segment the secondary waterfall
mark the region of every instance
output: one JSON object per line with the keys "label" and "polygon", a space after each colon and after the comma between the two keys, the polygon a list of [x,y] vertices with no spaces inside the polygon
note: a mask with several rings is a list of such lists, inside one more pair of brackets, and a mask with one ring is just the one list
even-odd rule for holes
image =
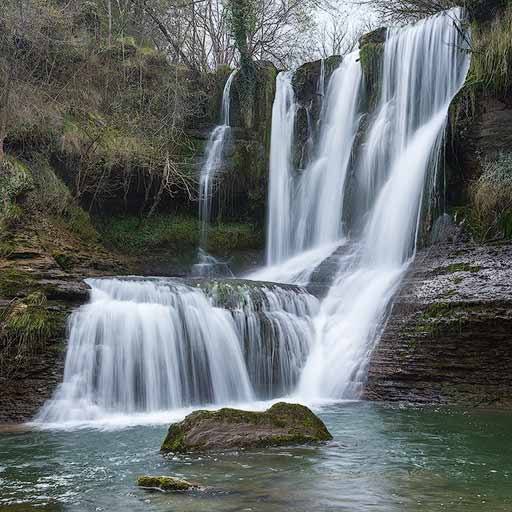
{"label": "secondary waterfall", "polygon": [[360,237],[352,242],[353,258],[348,258],[348,265],[341,265],[337,276],[315,319],[315,345],[301,377],[299,392],[303,396],[357,397],[361,392],[370,355],[395,291],[415,251],[425,187],[437,170],[449,105],[465,80],[469,65],[466,40],[453,21],[463,19],[462,9],[455,9],[409,27],[389,30],[384,50],[382,88],[379,106],[364,147],[362,164],[358,168],[359,197],[363,197],[367,211],[362,220],[365,226]]}
{"label": "secondary waterfall", "polygon": [[221,404],[270,398],[291,392],[296,384],[310,348],[312,333],[311,317],[318,311],[318,301],[299,288],[224,282],[193,286],[174,280],[154,278],[150,280],[116,279],[90,279],[91,301],[72,314],[69,324],[69,345],[66,358],[64,380],[53,399],[47,403],[37,418],[45,422],[88,421],[114,414],[146,413],[202,404]]}
{"label": "secondary waterfall", "polygon": [[224,149],[230,133],[230,121],[231,87],[237,70],[234,70],[229,76],[224,87],[222,98],[220,124],[214,128],[210,135],[206,148],[205,154],[206,158],[200,174],[199,201],[200,236],[199,249],[199,264],[194,266],[194,272],[200,275],[209,275],[211,268],[216,265],[216,260],[207,254],[208,230],[211,217],[212,198],[214,191],[214,187],[218,172],[222,169],[223,163]]}

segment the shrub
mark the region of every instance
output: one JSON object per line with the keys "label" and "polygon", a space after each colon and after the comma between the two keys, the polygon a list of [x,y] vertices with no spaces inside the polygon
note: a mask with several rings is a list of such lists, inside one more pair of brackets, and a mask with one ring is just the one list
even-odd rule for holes
{"label": "shrub", "polygon": [[476,238],[482,241],[498,238],[512,238],[512,153],[500,154],[494,161],[487,161],[482,164],[483,171],[479,179],[475,181],[471,187],[471,209],[466,216],[473,234]]}

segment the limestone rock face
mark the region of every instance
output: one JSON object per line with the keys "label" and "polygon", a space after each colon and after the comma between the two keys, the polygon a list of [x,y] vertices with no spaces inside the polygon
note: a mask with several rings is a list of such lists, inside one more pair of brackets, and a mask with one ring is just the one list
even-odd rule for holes
{"label": "limestone rock face", "polygon": [[322,421],[306,407],[297,404],[277,403],[265,412],[249,412],[240,410],[225,408],[218,411],[196,411],[185,418],[182,422],[171,425],[166,438],[161,448],[162,452],[182,453],[211,451],[229,449],[264,447],[311,443],[331,440],[332,437]]}
{"label": "limestone rock face", "polygon": [[419,254],[397,297],[381,338],[371,357],[365,397],[375,400],[400,401],[421,404],[454,404],[509,407],[512,402],[512,244],[505,243],[477,246],[470,243],[439,243]]}

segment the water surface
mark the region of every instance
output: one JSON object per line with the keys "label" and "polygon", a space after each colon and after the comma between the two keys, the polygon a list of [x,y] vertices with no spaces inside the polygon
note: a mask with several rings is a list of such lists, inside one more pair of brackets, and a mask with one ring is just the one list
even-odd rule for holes
{"label": "water surface", "polygon": [[[162,457],[158,451],[166,430],[166,426],[141,426],[112,431],[99,430],[0,432],[0,510],[91,511],[181,511],[185,512],[248,511],[278,512],[283,511],[411,512],[424,511],[504,512],[512,510],[512,414],[499,412],[403,409],[371,403],[357,402],[325,406],[319,413],[333,434],[335,441],[323,446],[273,449],[195,457]],[[172,475],[186,478],[208,487],[208,491],[192,494],[171,494],[144,491],[135,486],[137,476],[142,474]]]}

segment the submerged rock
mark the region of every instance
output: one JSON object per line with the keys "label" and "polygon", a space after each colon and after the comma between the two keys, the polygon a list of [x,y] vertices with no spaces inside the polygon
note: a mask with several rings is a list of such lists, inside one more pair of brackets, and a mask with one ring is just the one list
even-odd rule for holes
{"label": "submerged rock", "polygon": [[182,491],[195,490],[199,489],[199,486],[190,482],[172,477],[166,476],[139,476],[137,483],[138,486],[149,489],[157,489],[165,491]]}
{"label": "submerged rock", "polygon": [[277,403],[265,412],[251,412],[227,408],[216,411],[196,411],[186,417],[182,422],[171,425],[166,438],[161,448],[162,452],[182,453],[226,449],[264,447],[311,443],[332,440],[331,435],[322,421],[308,408],[299,404]]}

